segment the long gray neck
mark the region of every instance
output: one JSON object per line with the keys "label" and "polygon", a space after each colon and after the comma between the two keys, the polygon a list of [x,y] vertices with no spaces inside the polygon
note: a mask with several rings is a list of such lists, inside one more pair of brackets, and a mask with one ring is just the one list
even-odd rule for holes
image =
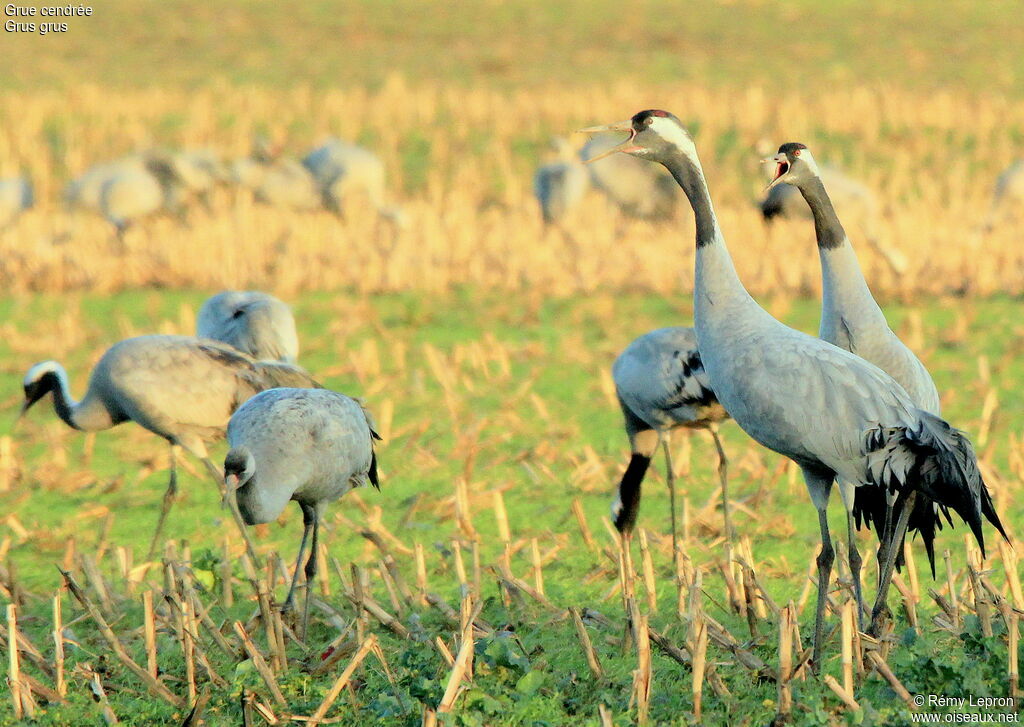
{"label": "long gray neck", "polygon": [[832,249],[842,246],[847,240],[847,236],[824,186],[819,176],[814,176],[799,184],[798,188],[809,205],[813,216],[818,246],[823,249]]}

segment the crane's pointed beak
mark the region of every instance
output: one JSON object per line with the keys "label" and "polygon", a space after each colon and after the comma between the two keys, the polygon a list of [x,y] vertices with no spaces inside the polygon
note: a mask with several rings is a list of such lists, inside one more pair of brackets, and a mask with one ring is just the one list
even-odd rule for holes
{"label": "crane's pointed beak", "polygon": [[224,479],[225,485],[224,500],[223,498],[222,507],[227,507],[235,496],[235,492],[239,485],[239,479],[237,475],[232,473],[233,474],[227,474]]}
{"label": "crane's pointed beak", "polygon": [[775,163],[777,165],[774,177],[764,190],[768,191],[782,182],[784,176],[789,172],[790,168],[789,161],[785,154],[780,153],[773,156],[761,160],[761,164],[770,163]]}
{"label": "crane's pointed beak", "polygon": [[588,164],[604,158],[616,153],[629,153],[640,151],[642,148],[632,143],[636,135],[636,131],[633,128],[631,120],[628,120],[606,125],[589,127],[578,130],[578,133],[594,134],[612,132],[624,132],[630,135],[625,141],[591,158],[583,161]]}

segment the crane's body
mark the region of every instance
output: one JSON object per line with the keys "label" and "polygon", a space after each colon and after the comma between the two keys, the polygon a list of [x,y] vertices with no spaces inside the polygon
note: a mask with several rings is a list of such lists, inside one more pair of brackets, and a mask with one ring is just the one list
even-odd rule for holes
{"label": "crane's body", "polygon": [[539,203],[543,220],[548,225],[561,223],[571,211],[577,207],[583,199],[590,185],[588,171],[580,160],[578,155],[565,139],[557,138],[551,143],[557,153],[557,159],[538,168],[534,177],[534,194]]}
{"label": "crane's body", "polygon": [[886,546],[887,554],[873,614],[872,632],[876,632],[896,557],[894,544],[902,541],[919,490],[945,511],[954,510],[967,522],[983,548],[982,518],[988,519],[1002,534],[1002,527],[966,436],[937,417],[916,407],[902,386],[876,366],[832,344],[790,328],[773,318],[753,300],[738,278],[716,218],[694,142],[675,116],[657,110],[641,112],[627,122],[589,131],[626,130],[630,138],[613,148],[664,164],[686,194],[695,214],[696,240],[694,315],[700,355],[718,400],[740,427],[758,442],[799,464],[817,513],[823,546],[818,557],[819,583],[815,633],[814,663],[820,669],[828,583],[834,556],[826,513],[831,486],[837,478],[847,515],[851,567],[859,600],[859,558],[853,533],[854,489],[868,486],[879,498],[894,489],[903,503],[899,522]]}
{"label": "crane's body", "polygon": [[717,423],[729,417],[710,388],[710,380],[703,368],[694,330],[686,327],[668,327],[651,331],[632,341],[614,362],[612,373],[631,448],[631,460],[619,484],[617,499],[612,508],[613,522],[620,532],[631,533],[637,518],[642,482],[659,443],[664,447],[666,459],[666,477],[671,497],[673,537],[675,534],[675,505],[674,478],[668,438],[671,431],[677,429],[707,429],[713,434],[719,453],[719,471],[722,478],[724,515],[727,524],[724,532],[729,533],[724,451],[717,434]]}
{"label": "crane's body", "polygon": [[856,254],[833,204],[830,184],[805,145],[796,143],[781,145],[777,155],[769,160],[778,163],[777,174],[768,193],[784,188],[800,194],[814,222],[823,282],[823,293],[819,337],[874,364],[886,372],[904,388],[916,406],[937,415],[941,412],[937,389],[928,371],[917,357],[890,328],[883,312],[873,297],[861,270]]}
{"label": "crane's body", "polygon": [[280,158],[269,160],[250,158],[235,160],[231,168],[231,178],[236,184],[249,190],[257,202],[286,209],[301,211],[314,211],[322,208],[323,203],[319,188],[310,171],[297,160],[286,158]]}
{"label": "crane's body", "polygon": [[196,322],[197,336],[223,342],[258,360],[279,361],[293,364],[297,362],[299,351],[299,343],[294,318],[288,305],[272,295],[257,291],[223,291],[206,300],[199,311]]}
{"label": "crane's body", "polygon": [[[588,164],[591,184],[600,191],[627,216],[656,221],[670,218],[674,215],[679,195],[678,189],[671,177],[654,166],[625,155],[607,156]],[[594,137],[582,149],[579,156],[586,161],[599,156],[615,144],[606,137]]]}
{"label": "crane's body", "polygon": [[70,394],[66,372],[58,362],[48,361],[33,366],[24,379],[25,397],[22,413],[48,393],[52,393],[56,414],[68,425],[81,431],[101,431],[130,420],[168,441],[171,447],[171,477],[151,549],[151,554],[176,492],[176,448],[181,447],[203,461],[220,486],[219,472],[208,458],[207,443],[222,436],[232,414],[238,406],[262,390],[280,386],[318,387],[317,383],[304,371],[291,365],[259,362],[224,344],[215,341],[182,336],[148,335],[120,341],[105,352],[92,371],[87,392],[81,401],[75,401]]}
{"label": "crane's body", "polygon": [[[781,145],[776,156],[766,160],[778,164],[770,191],[783,187],[800,192],[813,218],[823,280],[823,296],[819,337],[876,365],[898,382],[908,394],[914,406],[937,416],[941,413],[937,388],[924,365],[890,328],[880,307],[874,299],[863,275],[855,252],[837,213],[826,185],[826,179],[806,145],[797,142]],[[899,512],[894,510],[897,501],[895,492],[889,491],[884,499],[860,490],[856,495],[853,512],[855,519],[873,523],[883,543],[887,540]],[[927,496],[923,494],[915,504],[914,523],[921,534],[934,569],[933,539],[935,531],[941,528],[941,519]],[[879,560],[884,557],[883,548],[879,548]]]}
{"label": "crane's body", "polygon": [[404,217],[400,209],[386,204],[386,170],[382,161],[375,153],[356,145],[333,138],[326,140],[303,159],[302,163],[310,172],[320,191],[325,208],[339,215],[343,213],[347,200],[363,197],[380,216],[401,226],[404,222]]}
{"label": "crane's body", "polygon": [[304,514],[304,531],[292,584],[286,602],[290,607],[308,537],[312,533],[311,551],[305,572],[307,587],[303,634],[308,620],[308,586],[316,572],[319,519],[326,504],[339,498],[350,490],[368,483],[379,488],[373,442],[377,437],[369,417],[358,401],[333,391],[289,388],[275,388],[254,396],[239,408],[228,425],[227,436],[231,448],[225,460],[225,472],[229,490],[235,493],[242,518],[247,525],[269,522],[280,516],[289,500],[298,503]]}
{"label": "crane's body", "polygon": [[999,224],[1020,214],[1024,207],[1024,159],[1016,161],[1003,171],[996,180],[989,211],[982,226],[983,231],[990,231]]}
{"label": "crane's body", "polygon": [[0,231],[13,224],[22,213],[32,207],[34,203],[34,192],[31,180],[27,177],[0,178]]}

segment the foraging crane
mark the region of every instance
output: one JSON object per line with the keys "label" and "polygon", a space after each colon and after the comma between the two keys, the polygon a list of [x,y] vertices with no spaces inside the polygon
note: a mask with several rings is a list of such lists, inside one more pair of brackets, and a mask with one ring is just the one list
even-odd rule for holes
{"label": "foraging crane", "polygon": [[552,146],[558,155],[556,160],[538,168],[534,177],[534,193],[540,206],[543,219],[546,225],[558,224],[581,202],[589,186],[589,175],[588,171],[566,139],[558,137],[552,140]]}
{"label": "foraging crane", "polygon": [[595,137],[586,143],[579,154],[587,163],[592,185],[601,192],[627,216],[635,218],[658,221],[672,218],[675,214],[676,204],[679,197],[678,189],[671,177],[653,166],[624,155],[603,156],[614,142],[605,137]]}
{"label": "foraging crane", "polygon": [[115,228],[118,238],[122,240],[128,228],[138,220],[165,210],[181,213],[180,179],[172,159],[156,154],[147,154],[141,168],[128,167],[113,172],[100,186],[99,211]]}
{"label": "foraging crane", "polygon": [[210,211],[210,194],[220,184],[229,181],[228,169],[213,149],[188,149],[171,153],[170,163],[179,181],[181,196],[197,199],[206,210]]}
{"label": "foraging crane", "polygon": [[1015,162],[1001,173],[996,181],[989,212],[982,226],[983,231],[990,232],[996,225],[1014,212],[1024,209],[1024,159]]}
{"label": "foraging crane", "polygon": [[231,165],[230,177],[234,183],[249,190],[257,202],[298,211],[314,211],[322,208],[323,202],[319,187],[310,170],[296,160],[280,156],[278,149],[270,145],[266,140],[259,138],[254,141],[250,156],[236,161]]}
{"label": "foraging crane", "polygon": [[26,177],[17,177],[0,179],[0,232],[12,225],[23,212],[31,208],[34,203],[34,196],[33,187],[30,179]]}
{"label": "foraging crane", "polygon": [[653,330],[631,342],[615,361],[612,369],[617,397],[623,414],[632,452],[630,462],[620,481],[617,498],[612,508],[613,521],[619,533],[630,534],[634,528],[638,513],[642,481],[660,441],[666,461],[666,480],[669,488],[674,554],[677,540],[674,474],[670,451],[670,432],[675,429],[706,429],[712,434],[719,456],[719,471],[726,538],[731,538],[727,485],[727,460],[717,430],[717,424],[728,416],[716,398],[702,364],[694,330],[686,327],[671,327]]}
{"label": "foraging crane", "polygon": [[[936,416],[940,414],[939,394],[931,376],[923,364],[889,327],[882,311],[874,299],[861,271],[856,254],[831,200],[830,187],[806,145],[794,142],[781,145],[777,154],[765,160],[777,164],[775,175],[769,186],[770,192],[783,187],[800,192],[813,216],[822,272],[823,292],[819,337],[874,364],[890,375],[906,390],[915,406]],[[882,543],[887,541],[893,518],[898,519],[898,512],[893,512],[895,493],[890,492],[887,504],[874,497],[862,498],[858,490],[858,501],[853,512],[874,523]],[[933,532],[942,525],[926,496],[920,496],[913,517],[918,523],[934,573]]]}
{"label": "foraging crane", "polygon": [[228,423],[227,438],[231,448],[225,459],[224,470],[226,487],[235,494],[242,519],[249,525],[270,522],[278,518],[290,500],[297,501],[303,513],[304,529],[292,581],[284,606],[286,611],[291,607],[303,557],[311,531],[310,554],[304,569],[306,587],[302,634],[305,638],[309,612],[309,588],[317,570],[319,520],[326,503],[336,500],[353,488],[369,483],[379,489],[373,439],[379,439],[369,416],[358,401],[338,393],[323,389],[277,388],[257,394],[238,409]]}
{"label": "foraging crane", "polygon": [[345,200],[356,195],[365,195],[371,205],[381,217],[390,221],[399,227],[405,226],[404,216],[400,208],[385,204],[385,180],[386,176],[384,164],[378,156],[366,149],[337,139],[328,139],[304,158],[301,162],[311,173],[321,192],[324,207],[339,216],[343,215]]}
{"label": "foraging crane", "polygon": [[[182,336],[148,335],[122,340],[107,350],[93,369],[87,393],[80,402],[72,399],[65,370],[56,360],[32,365],[23,380],[25,399],[19,417],[48,393],[52,393],[54,408],[59,418],[72,428],[88,432],[104,430],[130,420],[168,441],[170,448],[170,478],[148,555],[152,554],[177,491],[176,458],[179,447],[201,460],[224,492],[220,472],[208,457],[206,443],[222,436],[229,419],[239,405],[264,389],[285,386],[319,388],[318,384],[302,369],[287,364],[259,362],[219,342]],[[254,551],[236,509],[231,508],[250,552]]]}
{"label": "foraging crane", "polygon": [[740,427],[759,443],[795,461],[801,469],[818,516],[822,545],[818,558],[818,586],[813,657],[815,669],[820,670],[829,577],[834,556],[826,513],[831,486],[837,480],[848,515],[849,549],[856,550],[851,514],[855,488],[868,487],[877,494],[894,488],[903,502],[900,517],[890,541],[874,607],[871,632],[877,633],[896,556],[895,543],[902,542],[918,492],[925,492],[945,513],[952,509],[966,521],[984,551],[983,517],[1006,537],[967,436],[938,417],[916,407],[901,386],[881,369],[849,352],[780,323],[754,301],[737,276],[715,214],[695,144],[678,118],[666,111],[650,110],[637,113],[629,121],[583,130],[587,132],[624,131],[629,137],[605,153],[624,152],[665,165],[687,196],[695,215],[696,235],[694,317],[700,355],[718,399]]}
{"label": "foraging crane", "polygon": [[257,360],[276,361],[293,364],[298,362],[299,344],[294,318],[288,305],[272,295],[256,291],[223,291],[206,300],[198,312],[196,323],[196,335],[201,338],[213,339],[228,344]]}

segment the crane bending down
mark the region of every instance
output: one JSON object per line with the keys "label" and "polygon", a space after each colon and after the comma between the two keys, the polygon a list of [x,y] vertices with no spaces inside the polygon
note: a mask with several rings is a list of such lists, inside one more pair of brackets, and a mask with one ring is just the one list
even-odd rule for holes
{"label": "crane bending down", "polygon": [[84,432],[105,430],[131,420],[170,443],[170,478],[149,552],[151,557],[177,492],[176,455],[181,447],[202,461],[227,499],[252,558],[253,547],[229,492],[225,493],[220,470],[209,460],[206,443],[222,436],[229,419],[238,406],[262,390],[281,386],[320,387],[304,370],[287,364],[259,362],[219,342],[183,336],[149,335],[121,340],[105,352],[91,373],[88,391],[80,402],[72,399],[65,370],[56,360],[34,364],[24,378],[24,401],[21,414],[51,391],[56,414],[70,427]]}
{"label": "crane bending down", "polygon": [[612,371],[618,400],[623,414],[631,448],[630,462],[620,481],[617,498],[612,507],[613,522],[621,534],[631,534],[637,520],[643,480],[659,442],[663,448],[666,464],[666,479],[669,489],[674,554],[677,540],[674,476],[670,450],[670,432],[675,429],[705,429],[711,432],[718,452],[722,502],[726,539],[731,538],[727,485],[727,459],[717,431],[717,424],[729,416],[716,399],[702,364],[694,330],[686,327],[669,327],[650,331],[631,342],[615,361]]}
{"label": "crane bending down", "polygon": [[538,168],[534,176],[534,194],[538,202],[545,225],[560,225],[569,213],[578,206],[583,199],[589,187],[588,171],[580,160],[578,155],[566,139],[557,136],[550,144],[557,154],[557,159]]}
{"label": "crane bending down", "polygon": [[309,587],[317,569],[319,520],[325,505],[367,482],[379,489],[373,439],[379,439],[368,414],[358,401],[333,391],[289,388],[279,388],[260,393],[243,404],[229,421],[227,436],[231,449],[226,456],[224,468],[226,487],[235,492],[242,519],[249,525],[274,521],[290,500],[297,501],[303,513],[304,529],[292,582],[284,605],[285,611],[291,608],[302,559],[311,533],[310,554],[304,569],[306,586],[302,633],[305,637],[309,611]]}
{"label": "crane bending down", "polygon": [[294,317],[289,306],[271,294],[256,291],[223,291],[206,300],[198,312],[196,323],[196,336],[223,342],[258,360],[277,361],[296,364],[299,352],[299,344]]}
{"label": "crane bending down", "polygon": [[[906,391],[917,407],[937,416],[941,413],[937,387],[925,366],[888,326],[883,312],[874,299],[861,271],[856,254],[834,207],[817,164],[806,145],[792,142],[781,146],[775,156],[763,161],[778,165],[769,190],[785,184],[794,186],[805,199],[813,217],[822,272],[823,292],[819,337],[876,365],[895,379]],[[873,523],[882,543],[889,542],[893,522],[898,519],[895,491],[887,492],[884,500],[858,489],[853,512],[855,520]],[[911,517],[922,536],[934,576],[934,532],[943,526],[938,511],[926,495],[920,493]],[[897,566],[902,561],[902,543],[898,543]],[[881,564],[884,549],[879,547],[878,556]]]}
{"label": "crane bending down", "polygon": [[715,215],[694,142],[678,118],[666,111],[650,110],[638,113],[628,121],[584,130],[588,132],[623,131],[630,136],[611,150],[629,153],[662,164],[672,173],[694,210],[696,227],[695,298],[695,326],[702,360],[718,399],[740,427],[761,444],[795,461],[800,466],[818,516],[822,545],[817,561],[819,578],[814,641],[814,667],[820,669],[829,578],[834,557],[826,512],[831,486],[837,479],[850,524],[855,488],[868,487],[879,497],[887,489],[896,489],[904,503],[890,542],[873,613],[877,616],[885,602],[896,554],[893,544],[902,541],[919,490],[966,521],[984,550],[983,517],[1006,537],[967,437],[942,419],[916,407],[902,387],[880,368],[834,345],[785,326],[757,304],[739,281]]}

